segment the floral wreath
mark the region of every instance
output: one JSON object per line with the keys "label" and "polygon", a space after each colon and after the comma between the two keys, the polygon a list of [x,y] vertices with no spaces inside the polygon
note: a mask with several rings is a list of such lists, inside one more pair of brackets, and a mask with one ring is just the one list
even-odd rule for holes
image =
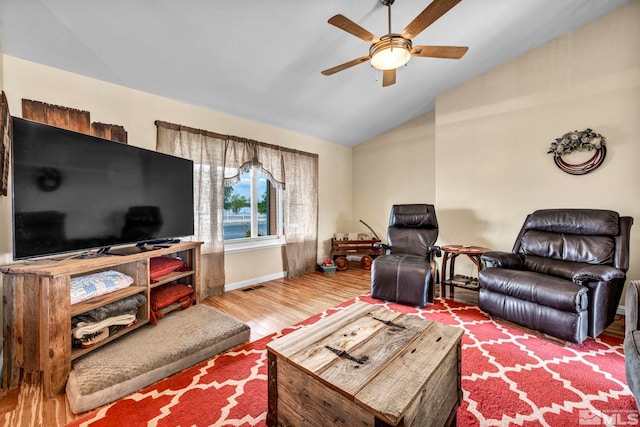
{"label": "floral wreath", "polygon": [[[602,163],[606,155],[606,138],[600,134],[595,132],[592,129],[588,128],[582,131],[567,132],[561,137],[552,142],[547,153],[554,155],[554,160],[557,166],[565,172],[574,175],[581,175],[586,174],[598,168]],[[570,164],[563,160],[562,156],[570,154],[575,151],[596,151],[590,159],[583,163],[577,164]]]}

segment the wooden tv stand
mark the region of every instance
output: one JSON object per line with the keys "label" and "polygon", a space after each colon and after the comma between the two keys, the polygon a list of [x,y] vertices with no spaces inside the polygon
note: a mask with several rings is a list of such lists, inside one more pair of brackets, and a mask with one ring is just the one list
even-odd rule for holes
{"label": "wooden tv stand", "polygon": [[[43,375],[44,394],[51,398],[63,393],[73,360],[149,322],[150,316],[149,298],[151,289],[162,284],[178,282],[192,286],[198,296],[200,276],[200,252],[201,242],[182,242],[165,247],[125,255],[103,256],[95,258],[56,260],[41,260],[7,265],[0,268],[3,274],[4,336],[4,355],[2,385],[3,389],[13,389],[19,386],[22,369],[42,371]],[[91,347],[83,349],[72,348],[71,337],[71,317],[137,293],[143,293],[147,298],[147,304],[142,306],[138,312],[135,324],[100,342]],[[116,270],[131,276],[135,281],[129,287],[76,304],[70,305],[70,278],[107,270]],[[188,271],[173,272],[158,278],[152,283],[149,278],[149,259],[163,255],[178,256],[190,267]],[[162,327],[161,320],[156,327]]]}

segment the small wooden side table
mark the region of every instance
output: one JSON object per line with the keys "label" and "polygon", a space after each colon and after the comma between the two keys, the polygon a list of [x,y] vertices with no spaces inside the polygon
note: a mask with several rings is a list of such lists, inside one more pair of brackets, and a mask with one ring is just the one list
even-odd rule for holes
{"label": "small wooden side table", "polygon": [[[465,255],[474,263],[479,273],[482,267],[480,260],[480,255],[491,250],[489,248],[469,245],[445,245],[441,247],[443,252],[441,274],[441,296],[446,298],[446,285],[449,285],[451,297],[454,293],[454,287],[461,287],[474,290],[478,289],[477,281],[464,283],[464,280],[456,280],[456,276],[454,272],[455,268],[455,260],[460,255]],[[447,263],[449,263],[449,275],[447,279]]]}

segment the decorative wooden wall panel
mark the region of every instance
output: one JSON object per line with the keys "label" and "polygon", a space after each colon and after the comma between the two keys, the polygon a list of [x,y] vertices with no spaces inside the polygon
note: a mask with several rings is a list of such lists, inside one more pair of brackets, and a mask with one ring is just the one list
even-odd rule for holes
{"label": "decorative wooden wall panel", "polygon": [[3,90],[0,96],[0,195],[7,196],[8,192],[8,176],[10,160],[10,155],[12,131],[11,118],[5,93]]}
{"label": "decorative wooden wall panel", "polygon": [[22,99],[22,112],[23,118],[81,133],[88,134],[98,137],[122,143],[127,143],[127,133],[123,126],[119,125],[99,123],[98,122],[90,123],[90,112],[63,106],[54,105],[32,100]]}
{"label": "decorative wooden wall panel", "polygon": [[127,133],[123,126],[110,124],[106,124],[97,122],[93,122],[91,125],[91,134],[94,136],[114,141],[123,143],[127,144]]}
{"label": "decorative wooden wall panel", "polygon": [[38,101],[22,99],[22,112],[23,118],[85,134],[90,134],[91,127],[90,124],[90,112],[62,106],[48,104]]}

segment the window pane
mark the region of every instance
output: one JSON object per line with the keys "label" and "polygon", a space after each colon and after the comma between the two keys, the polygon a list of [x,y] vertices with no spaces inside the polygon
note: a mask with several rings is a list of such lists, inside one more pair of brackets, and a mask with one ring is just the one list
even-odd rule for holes
{"label": "window pane", "polygon": [[241,175],[240,182],[230,187],[225,187],[224,214],[223,219],[224,239],[227,240],[251,237],[251,210],[250,206],[251,194],[251,173],[248,171]]}
{"label": "window pane", "polygon": [[259,169],[254,169],[252,174],[250,170],[240,175],[240,182],[233,186],[225,187],[225,195],[223,222],[224,240],[251,238],[266,236],[278,236],[278,201],[276,189]]}
{"label": "window pane", "polygon": [[258,235],[261,236],[276,235],[275,218],[276,220],[275,209],[276,205],[275,200],[275,190],[268,180],[260,172],[258,176],[257,201],[258,199],[257,208],[258,213],[257,215]]}

